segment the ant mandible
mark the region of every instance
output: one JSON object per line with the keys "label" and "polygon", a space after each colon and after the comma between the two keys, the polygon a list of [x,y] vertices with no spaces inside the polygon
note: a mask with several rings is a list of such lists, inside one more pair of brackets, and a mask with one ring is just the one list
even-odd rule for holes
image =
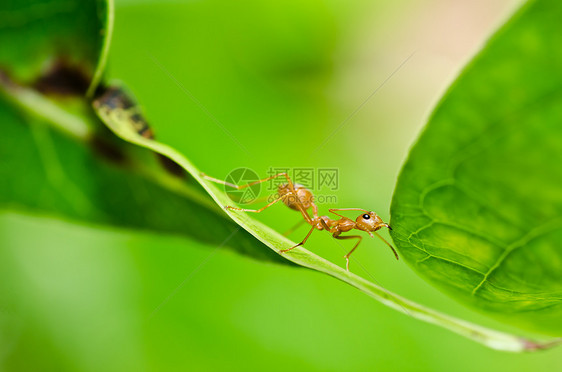
{"label": "ant mandible", "polygon": [[[201,172],[202,177],[210,181],[222,184],[239,190],[280,177],[285,177],[287,182],[278,186],[278,197],[260,209],[247,209],[230,206],[225,206],[226,209],[237,210],[247,212],[260,213],[282,199],[284,204],[293,210],[300,211],[306,222],[312,226],[310,230],[301,242],[290,248],[278,251],[281,253],[285,253],[305,243],[315,229],[328,231],[334,238],[342,240],[353,239],[358,240],[354,247],[344,257],[346,260],[346,268],[349,272],[349,257],[356,249],[363,239],[361,235],[340,236],[341,234],[355,229],[367,232],[372,237],[374,237],[373,233],[387,244],[392,250],[398,261],[399,257],[396,251],[391,244],[382,237],[376,231],[383,227],[391,228],[388,224],[383,222],[381,218],[374,212],[358,208],[345,208],[329,209],[330,212],[341,218],[336,220],[332,219],[327,216],[318,216],[318,206],[313,201],[314,197],[311,191],[302,185],[292,182],[287,173],[281,173],[243,185],[238,185],[208,176]],[[363,212],[354,221],[344,216],[336,213],[338,211],[359,211]],[[311,207],[313,216],[311,217],[308,211]]]}

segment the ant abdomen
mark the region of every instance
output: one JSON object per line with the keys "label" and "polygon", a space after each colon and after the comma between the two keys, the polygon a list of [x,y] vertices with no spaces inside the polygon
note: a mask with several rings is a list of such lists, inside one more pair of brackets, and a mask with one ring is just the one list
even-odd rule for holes
{"label": "ant abdomen", "polygon": [[314,201],[314,197],[311,191],[304,186],[300,184],[295,183],[294,188],[296,195],[292,192],[288,184],[279,184],[278,191],[279,197],[287,196],[283,198],[284,204],[290,208],[296,211],[300,211],[303,206],[307,210],[312,206]]}

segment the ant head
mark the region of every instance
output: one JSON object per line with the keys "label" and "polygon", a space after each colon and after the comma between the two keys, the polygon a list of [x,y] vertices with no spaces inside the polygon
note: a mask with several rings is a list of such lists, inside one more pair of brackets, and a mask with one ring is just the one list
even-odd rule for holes
{"label": "ant head", "polygon": [[356,218],[356,228],[363,231],[370,232],[376,231],[383,227],[389,227],[389,225],[383,222],[381,218],[374,212],[370,211],[364,211],[367,212],[360,215]]}

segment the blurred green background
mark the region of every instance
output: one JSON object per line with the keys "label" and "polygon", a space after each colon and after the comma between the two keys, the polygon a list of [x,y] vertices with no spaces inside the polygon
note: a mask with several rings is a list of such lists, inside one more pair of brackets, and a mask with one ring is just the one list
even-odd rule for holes
{"label": "blurred green background", "polygon": [[[247,167],[266,177],[269,167],[323,167],[340,169],[336,203],[319,207],[360,207],[375,210],[386,220],[396,178],[409,148],[439,96],[490,33],[508,17],[521,1],[360,1],[148,1],[118,0],[108,76],[125,82],[144,107],[159,140],[177,148],[207,173],[223,179],[232,168]],[[96,226],[3,211],[0,215],[0,364],[1,370],[52,370],[109,371],[176,370],[463,371],[490,370],[543,371],[560,369],[561,348],[534,354],[514,355],[495,351],[382,306],[360,292],[325,275],[302,269],[268,264],[183,238]],[[365,269],[352,264],[352,270],[410,299],[465,319],[506,330],[510,329],[461,306],[420,279],[401,261],[397,262],[380,241],[367,240],[354,255]],[[308,249],[343,266],[342,249],[326,234],[314,234],[307,244]],[[282,232],[299,220],[299,215],[279,205],[258,218]],[[351,114],[391,75],[381,90],[347,121]],[[291,236],[298,241],[307,231],[303,227]],[[234,134],[235,142],[221,127]]]}

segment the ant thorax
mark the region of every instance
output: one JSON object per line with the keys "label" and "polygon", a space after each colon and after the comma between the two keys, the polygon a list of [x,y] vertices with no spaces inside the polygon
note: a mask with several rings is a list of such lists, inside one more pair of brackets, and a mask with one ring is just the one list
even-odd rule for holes
{"label": "ant thorax", "polygon": [[335,221],[335,226],[329,231],[335,236],[339,236],[339,234],[353,230],[356,226],[356,223],[350,219],[344,217],[339,220]]}

